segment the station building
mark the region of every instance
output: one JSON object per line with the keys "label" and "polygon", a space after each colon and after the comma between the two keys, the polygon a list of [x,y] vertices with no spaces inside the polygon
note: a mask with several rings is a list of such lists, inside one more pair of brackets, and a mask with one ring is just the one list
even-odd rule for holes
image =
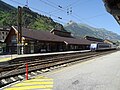
{"label": "station building", "polygon": [[[62,51],[77,50],[88,50],[90,47],[90,45],[92,42],[88,40],[82,38],[80,39],[81,38],[76,38],[72,37],[70,32],[66,32],[65,30],[57,30],[53,29],[51,32],[47,31],[39,30],[35,30],[24,28],[22,28],[22,44],[21,42],[22,52],[23,54],[32,53],[50,52]],[[18,42],[17,44],[18,28],[13,26],[12,26],[8,35],[5,41],[7,46],[7,52],[12,53],[17,53],[17,48]]]}
{"label": "station building", "polygon": [[0,54],[2,54],[6,52],[6,43],[4,43],[5,40],[10,30],[11,29],[7,28],[0,27]]}
{"label": "station building", "polygon": [[93,42],[94,43],[104,43],[104,40],[102,39],[89,36],[86,36],[83,38]]}
{"label": "station building", "polygon": [[114,43],[114,42],[107,39],[106,40],[105,38],[104,43],[112,44],[110,45],[115,45],[117,43]]}
{"label": "station building", "polygon": [[66,30],[62,30],[58,28],[56,29],[52,29],[50,32],[55,35],[57,35],[63,37],[72,37],[71,34],[71,32],[67,32]]}

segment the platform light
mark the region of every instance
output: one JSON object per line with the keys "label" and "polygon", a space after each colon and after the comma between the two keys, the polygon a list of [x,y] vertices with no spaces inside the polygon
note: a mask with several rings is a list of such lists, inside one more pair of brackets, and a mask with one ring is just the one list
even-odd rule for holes
{"label": "platform light", "polygon": [[25,43],[25,46],[29,45],[27,44],[29,43]]}

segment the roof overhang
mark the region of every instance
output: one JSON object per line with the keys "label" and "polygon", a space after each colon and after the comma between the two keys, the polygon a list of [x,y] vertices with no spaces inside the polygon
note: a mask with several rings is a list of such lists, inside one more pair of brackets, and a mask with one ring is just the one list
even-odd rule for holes
{"label": "roof overhang", "polygon": [[106,4],[105,5],[107,12],[109,12],[112,16],[113,14],[113,16],[120,25],[120,0],[104,0],[102,1]]}

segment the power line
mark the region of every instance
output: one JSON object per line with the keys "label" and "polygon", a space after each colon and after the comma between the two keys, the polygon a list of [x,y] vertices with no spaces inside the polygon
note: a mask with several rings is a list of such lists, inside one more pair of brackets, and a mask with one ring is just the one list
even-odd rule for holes
{"label": "power line", "polygon": [[[49,2],[42,1],[44,0],[38,0],[40,1],[47,5],[48,5],[58,10],[65,11],[66,13],[66,10],[63,9],[62,6],[59,5],[55,6],[51,4],[49,4],[53,2],[47,3]],[[71,14],[72,12],[72,7],[70,7],[70,11],[68,11],[67,10],[67,14]],[[61,7],[61,8],[60,9],[60,7]],[[50,12],[49,11],[49,13],[50,13]]]}
{"label": "power line", "polygon": [[66,6],[68,7],[74,5],[79,2],[80,2],[80,0],[76,0],[76,1]]}
{"label": "power line", "polygon": [[[53,5],[49,3],[42,0],[38,0],[40,1],[47,5],[48,5],[56,9],[56,7],[56,6]],[[57,8],[60,10],[61,10],[63,9],[62,8],[60,5],[57,5],[59,6]],[[59,7],[61,7],[61,9],[60,8],[58,8]]]}
{"label": "power line", "polygon": [[19,2],[13,0],[9,0],[11,1],[18,4],[25,6],[26,5]]}
{"label": "power line", "polygon": [[70,15],[77,20],[80,20],[78,21],[85,22],[83,20],[74,15]]}
{"label": "power line", "polygon": [[[50,14],[50,13],[37,9],[30,6],[29,5],[30,8],[37,11],[42,12],[51,16],[52,15],[52,16],[57,18],[58,19],[60,20],[53,19],[60,22],[64,23],[66,22],[62,22],[63,20],[67,20],[68,21],[67,19],[64,19],[53,14]],[[73,14],[72,12],[71,16],[77,20],[79,20],[83,22],[89,22],[84,19],[91,19],[95,17],[96,17],[101,15],[96,15],[91,17],[85,18],[80,18],[77,14]],[[58,7],[51,5],[50,4],[45,2],[41,0],[39,1],[41,1],[52,7],[57,8],[58,8]],[[23,4],[13,0],[10,0],[21,5],[25,5]],[[63,10],[63,7],[62,10],[63,11],[66,13],[66,10]],[[61,10],[60,7],[59,10]],[[87,1],[89,0],[85,0]],[[60,21],[61,19],[62,21]],[[52,2],[51,1],[51,3],[52,3]],[[96,25],[95,24],[95,26],[96,26]]]}
{"label": "power line", "polygon": [[[71,9],[67,11],[67,14],[70,15],[78,20],[82,21],[82,22],[86,21],[84,22],[89,22],[87,21],[86,20],[81,18],[81,20],[79,16],[75,14],[73,16],[72,13],[72,7],[69,8]],[[62,7],[61,9],[57,7],[46,2],[42,0],[39,0],[50,6],[54,8],[58,8],[56,9],[66,12]],[[73,3],[68,5],[67,7],[73,5],[74,5],[80,1],[81,0],[78,0]],[[84,1],[87,2],[89,0]],[[59,19],[63,19],[61,18],[59,17]],[[52,3],[51,1],[50,3]],[[95,24],[94,26],[96,26]],[[47,1],[48,1],[49,0],[47,0]],[[94,15],[94,17],[95,17],[95,16]],[[93,25],[93,24],[92,23],[92,25]]]}
{"label": "power line", "polygon": [[76,4],[84,3],[92,0],[85,0],[81,2],[81,0],[76,0],[76,1],[68,5],[67,7],[72,6],[76,6],[74,5],[78,6]]}
{"label": "power line", "polygon": [[[75,14],[73,15],[70,14],[71,16],[83,22],[82,18],[81,20],[79,16]],[[51,6],[49,3],[48,3],[44,1],[45,4],[46,4],[50,6]],[[54,8],[58,8],[59,10],[59,8],[54,6]],[[61,11],[65,11],[66,12],[64,9]],[[44,2],[42,0],[39,1],[41,1]],[[89,0],[85,0],[87,1]],[[52,4],[52,8],[53,6]],[[67,13],[69,13],[68,11]],[[78,1],[79,0],[77,0],[77,1]],[[74,4],[75,4],[75,3],[74,2]],[[60,10],[61,10],[61,9],[60,8]],[[72,11],[71,10],[71,12],[72,12]],[[85,22],[86,22],[86,21],[85,20]]]}
{"label": "power line", "polygon": [[[28,7],[39,12],[45,13],[46,14],[50,16],[52,15],[52,16],[57,18],[60,19],[60,17],[52,14],[49,14],[49,13],[38,9],[30,6]],[[11,0],[9,1],[11,1],[20,5],[21,5],[25,6],[26,5],[17,1]],[[67,20],[62,18],[61,18],[63,20]],[[61,20],[56,20],[59,21]],[[55,19],[54,18],[54,20],[55,20]]]}
{"label": "power line", "polygon": [[[74,15],[70,15],[78,20],[79,20],[83,22],[85,21],[85,22],[89,22],[84,19],[91,19],[96,17],[101,16],[103,15],[103,13],[102,14],[96,15],[95,16],[92,16],[87,18],[82,18],[80,19],[80,17],[77,15],[75,14]],[[81,0],[77,0],[77,1],[75,1],[75,2],[68,5],[67,8],[68,6],[71,6],[76,4],[78,4],[79,1]],[[72,7],[70,7],[70,11],[68,10],[67,13],[69,13],[72,14]],[[87,2],[88,0],[84,1],[84,2]],[[48,1],[48,0],[47,0]],[[90,1],[90,0],[89,0]],[[83,2],[82,2],[83,3]],[[65,11],[65,10],[64,10]],[[105,14],[104,14],[105,15]],[[84,21],[83,21],[84,20]],[[95,25],[96,26],[96,25]]]}
{"label": "power line", "polygon": [[[62,9],[66,9],[73,6],[77,4],[87,2],[91,0],[86,0],[82,2],[79,1],[81,0],[76,0],[76,1],[70,4],[65,7],[62,7]],[[61,10],[56,10],[49,12],[50,13],[55,13],[59,12]],[[51,3],[53,3],[52,1]],[[47,1],[48,1],[49,0],[47,0]],[[56,11],[57,11],[58,12],[56,12]]]}
{"label": "power line", "polygon": [[[98,26],[90,22],[85,20],[86,19],[82,20],[84,19],[80,19],[80,17],[76,14],[72,15],[73,17],[83,22],[86,22],[96,27],[98,27]],[[74,15],[75,15],[75,16],[74,17]]]}
{"label": "power line", "polygon": [[[28,7],[30,8],[37,11],[47,14],[51,16],[51,15],[55,17],[58,17],[52,14],[49,14],[49,13],[38,9],[30,6]],[[9,1],[11,1],[18,4],[25,6],[25,4],[12,0]]]}
{"label": "power line", "polygon": [[48,2],[57,6],[60,8],[62,8],[62,6],[55,3],[48,0],[47,0]]}
{"label": "power line", "polygon": [[[24,4],[14,0],[9,0],[20,5],[27,6]],[[28,7],[30,8],[38,11],[38,9],[34,8],[30,6]],[[48,14],[48,13],[41,10],[39,10],[39,11],[43,13]]]}
{"label": "power line", "polygon": [[[58,5],[50,1],[47,0],[48,2],[46,2],[42,0],[38,0],[49,6],[53,7],[54,8],[58,10],[55,10],[55,11],[58,11],[59,10],[59,11],[64,11],[63,7],[61,5]],[[49,13],[52,13],[52,12],[49,12]],[[55,7],[54,5],[56,5]],[[48,3],[48,2],[50,2]],[[54,12],[54,11],[53,12]]]}
{"label": "power line", "polygon": [[66,22],[62,20],[62,21],[54,19],[52,19],[58,22],[60,22],[64,24],[68,23]]}
{"label": "power line", "polygon": [[86,20],[91,19],[102,16],[107,15],[107,13],[103,13],[99,14],[92,16],[84,18],[81,19],[85,20],[88,19]]}
{"label": "power line", "polygon": [[[76,19],[82,21],[83,22],[83,19],[79,19],[81,18],[77,15],[76,14],[72,15],[72,10],[69,11],[68,9],[67,14],[70,15]],[[61,9],[48,3],[44,1],[40,0],[41,1],[50,6],[58,9],[66,12],[64,9]],[[79,1],[80,0],[78,0],[72,4],[69,5],[73,5]],[[85,22],[89,22],[85,20],[84,20]],[[87,1],[89,0],[85,0]],[[70,6],[70,8],[71,8],[71,7]],[[95,26],[96,26],[96,25],[95,24]]]}
{"label": "power line", "polygon": [[[50,4],[47,2],[46,2],[42,0],[38,0],[40,1],[47,5],[48,5],[56,9],[57,8],[59,10],[65,11],[66,10],[62,9],[62,6],[55,4],[59,7],[57,7],[53,5],[51,5],[54,3],[51,2],[49,1],[51,3],[52,3],[52,4],[51,4]],[[60,17],[56,17],[63,20],[67,20],[68,19],[64,19]],[[49,15],[51,15],[56,16],[54,15],[49,13]],[[48,0],[47,0],[47,1],[48,1]]]}

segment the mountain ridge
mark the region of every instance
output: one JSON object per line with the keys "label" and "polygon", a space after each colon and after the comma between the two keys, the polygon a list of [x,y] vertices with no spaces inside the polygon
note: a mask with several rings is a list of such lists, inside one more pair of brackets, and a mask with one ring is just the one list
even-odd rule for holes
{"label": "mountain ridge", "polygon": [[109,31],[103,28],[96,28],[86,24],[77,23],[73,21],[71,21],[66,24],[68,25],[64,25],[64,27],[67,31],[71,32],[74,37],[81,37],[90,36],[98,38],[111,40],[114,41],[119,41],[120,39],[120,35],[118,35],[118,34],[111,31]]}
{"label": "mountain ridge", "polygon": [[[103,28],[96,28],[86,24],[79,24],[75,22],[71,21],[67,23],[69,24],[64,25],[64,28],[63,25],[54,21],[53,20],[51,17],[48,17],[44,15],[39,14],[31,10],[27,7],[23,7],[24,11],[23,12],[23,22],[22,26],[24,27],[33,29],[38,30],[49,30],[49,31],[53,29],[53,28],[57,28],[65,31],[71,32],[73,36],[78,37],[91,36],[104,39],[108,39],[111,40],[116,41],[120,40],[120,35],[117,34],[112,32],[113,31],[109,31]],[[0,26],[17,26],[17,8],[14,7],[6,3],[1,0],[0,1]]]}

